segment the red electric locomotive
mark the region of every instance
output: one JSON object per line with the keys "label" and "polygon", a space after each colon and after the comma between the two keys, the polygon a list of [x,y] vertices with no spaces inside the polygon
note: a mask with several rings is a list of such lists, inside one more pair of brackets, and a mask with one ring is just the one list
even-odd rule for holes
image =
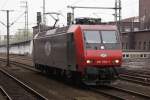
{"label": "red electric locomotive", "polygon": [[97,84],[102,84],[109,83],[114,79],[117,74],[116,68],[120,67],[122,62],[122,54],[120,37],[118,32],[116,26],[110,25],[70,25],[70,26],[59,28],[52,29],[45,32],[38,33],[34,38],[34,60],[35,68],[44,71],[48,73],[58,73],[64,75],[68,78],[74,78],[74,77],[79,79],[86,84],[94,85]]}

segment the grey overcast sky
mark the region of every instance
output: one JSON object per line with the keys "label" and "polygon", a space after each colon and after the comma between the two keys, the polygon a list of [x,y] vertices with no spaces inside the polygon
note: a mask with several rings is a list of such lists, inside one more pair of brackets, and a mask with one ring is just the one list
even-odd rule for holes
{"label": "grey overcast sky", "polygon": [[[60,19],[59,25],[66,25],[66,14],[67,12],[71,12],[71,9],[69,9],[68,10],[67,5],[78,6],[90,6],[109,7],[114,7],[115,1],[116,0],[45,0],[46,2],[46,12],[59,12],[63,14],[59,17]],[[13,34],[18,30],[16,29],[20,29],[24,28],[24,18],[23,11],[24,13],[24,8],[22,8],[23,4],[20,2],[24,0],[0,0],[0,10],[11,9],[9,10],[14,10],[14,11],[10,13],[10,22],[12,22],[17,19],[18,19],[16,23],[12,26],[11,26],[10,30],[11,34]],[[80,9],[76,9],[75,12],[75,17],[98,17],[102,18],[102,21],[107,21],[114,20],[114,17],[111,15],[115,13],[114,12],[113,10],[98,10]],[[134,16],[138,16],[138,12],[139,8],[138,6],[139,4],[139,0],[121,0],[122,2],[122,18],[126,18]],[[43,4],[42,5],[43,0],[27,0],[26,1],[28,1],[29,11],[29,28],[31,29],[32,26],[36,25],[36,12],[42,11],[42,8]],[[0,11],[0,21],[6,23],[6,12],[4,12]],[[0,24],[0,34],[6,34],[6,27]],[[50,25],[54,23],[54,22],[48,15],[47,17],[47,24]]]}

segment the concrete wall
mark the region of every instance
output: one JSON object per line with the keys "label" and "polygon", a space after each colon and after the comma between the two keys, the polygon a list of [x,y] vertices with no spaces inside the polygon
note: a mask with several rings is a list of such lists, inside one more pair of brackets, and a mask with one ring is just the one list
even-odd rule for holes
{"label": "concrete wall", "polygon": [[141,28],[142,29],[150,29],[150,0],[139,0],[139,14],[141,25],[140,24]]}
{"label": "concrete wall", "polygon": [[[24,42],[13,44],[10,45],[10,53],[13,54],[17,54],[28,55],[32,55],[32,51],[33,43],[32,41],[26,41]],[[7,46],[4,45],[0,46],[0,53],[6,53],[7,49],[6,51],[6,47]]]}

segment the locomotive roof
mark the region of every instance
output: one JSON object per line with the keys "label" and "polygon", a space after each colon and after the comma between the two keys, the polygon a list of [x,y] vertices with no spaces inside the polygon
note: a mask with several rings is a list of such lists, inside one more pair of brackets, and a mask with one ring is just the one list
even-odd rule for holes
{"label": "locomotive roof", "polygon": [[83,30],[117,30],[117,27],[114,25],[73,25],[69,28],[68,32],[73,32],[79,27]]}
{"label": "locomotive roof", "polygon": [[50,35],[58,34],[65,33],[70,33],[75,32],[77,28],[81,28],[83,30],[117,30],[117,27],[114,25],[72,25],[70,26],[64,27],[52,29],[47,31],[41,32],[38,33],[34,38],[34,39],[40,37],[44,37]]}

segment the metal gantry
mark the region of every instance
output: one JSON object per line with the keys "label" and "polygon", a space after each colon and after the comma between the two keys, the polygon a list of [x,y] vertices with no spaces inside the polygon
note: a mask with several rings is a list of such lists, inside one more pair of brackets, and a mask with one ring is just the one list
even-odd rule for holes
{"label": "metal gantry", "polygon": [[46,22],[46,18],[45,14],[46,10],[45,5],[45,0],[43,0],[43,23],[45,26]]}
{"label": "metal gantry", "polygon": [[116,24],[119,30],[119,34],[121,30],[121,0],[115,0],[115,9],[116,7],[115,12],[115,18]]}
{"label": "metal gantry", "polygon": [[74,10],[78,8],[81,9],[102,9],[115,10],[115,14],[114,14],[116,25],[117,25],[119,30],[120,30],[120,26],[121,14],[121,0],[115,0],[115,7],[89,7],[85,6],[87,7],[79,6],[67,6],[67,7],[72,9],[72,15],[71,24],[74,24],[75,18],[74,20],[74,15],[75,11]]}
{"label": "metal gantry", "polygon": [[[28,40],[28,30],[29,32],[28,23],[28,2],[26,1],[22,1],[20,2],[24,5],[20,7],[26,8],[25,9],[24,13],[25,17],[25,32],[27,36],[27,38],[24,38]],[[26,37],[25,35],[24,37]]]}

